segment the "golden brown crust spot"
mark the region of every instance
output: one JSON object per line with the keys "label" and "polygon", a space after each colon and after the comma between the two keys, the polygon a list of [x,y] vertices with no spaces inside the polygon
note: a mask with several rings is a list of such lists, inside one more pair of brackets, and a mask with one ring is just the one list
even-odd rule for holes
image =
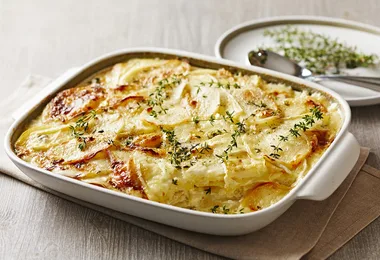
{"label": "golden brown crust spot", "polygon": [[329,146],[333,140],[334,139],[329,136],[329,131],[327,130],[310,130],[306,132],[306,134],[308,137],[312,147],[312,152],[315,152],[319,149],[324,149],[324,148]]}
{"label": "golden brown crust spot", "polygon": [[85,113],[98,107],[101,101],[105,99],[105,94],[104,89],[97,87],[86,86],[88,87],[74,88],[68,89],[61,92],[57,94],[48,105],[46,112],[45,119],[57,119],[64,122],[73,118],[81,114]]}
{"label": "golden brown crust spot", "polygon": [[306,102],[306,106],[310,109],[318,107],[321,112],[326,113],[327,111],[327,109],[321,104],[320,103],[313,100],[309,98]]}
{"label": "golden brown crust spot", "polygon": [[151,148],[136,146],[132,144],[122,149],[128,151],[132,151],[136,150],[144,153],[151,156],[156,157],[162,158],[163,157],[166,155],[166,151],[164,149],[156,148]]}
{"label": "golden brown crust spot", "polygon": [[133,143],[133,145],[142,147],[157,148],[161,146],[162,140],[162,135],[160,134],[144,134],[146,135],[141,135],[136,138]]}
{"label": "golden brown crust spot", "polygon": [[233,76],[231,72],[223,68],[221,70],[220,68],[217,72],[217,75],[221,77],[228,78]]}
{"label": "golden brown crust spot", "polygon": [[116,160],[116,159],[108,149],[106,154],[108,154],[113,172],[110,176],[109,183],[115,188],[119,190],[123,191],[129,188],[140,192],[145,199],[147,197],[144,190],[141,180],[139,178],[133,158],[129,158],[127,163],[120,161]]}
{"label": "golden brown crust spot", "polygon": [[128,96],[124,98],[120,100],[121,99],[116,99],[110,100],[110,107],[115,108],[119,107],[120,106],[124,106],[132,102],[136,102],[137,103],[145,101],[145,97],[141,96]]}

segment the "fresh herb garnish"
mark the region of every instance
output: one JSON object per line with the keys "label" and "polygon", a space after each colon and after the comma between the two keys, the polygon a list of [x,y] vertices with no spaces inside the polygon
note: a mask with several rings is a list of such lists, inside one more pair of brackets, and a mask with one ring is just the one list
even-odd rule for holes
{"label": "fresh herb garnish", "polygon": [[213,125],[215,121],[215,116],[213,115],[211,115],[209,119],[211,125]]}
{"label": "fresh herb garnish", "polygon": [[87,144],[86,139],[86,137],[82,136],[88,131],[89,125],[90,120],[94,119],[96,116],[96,112],[93,110],[88,114],[81,117],[76,121],[75,125],[70,125],[69,127],[71,131],[73,136],[79,141],[80,141],[78,148],[82,151],[86,148]]}
{"label": "fresh herb garnish", "polygon": [[211,211],[212,213],[216,213],[216,212],[219,207],[219,205],[215,205],[212,209],[211,207]]}
{"label": "fresh herb garnish", "polygon": [[172,180],[172,184],[177,185],[178,185],[178,180],[173,178]]}
{"label": "fresh herb garnish", "polygon": [[198,124],[200,121],[198,116],[196,116],[192,118],[192,121],[196,124]]}
{"label": "fresh herb garnish", "polygon": [[216,136],[223,134],[223,132],[222,131],[218,129],[219,130],[214,131],[207,135],[208,138],[211,139]]}
{"label": "fresh herb garnish", "polygon": [[[166,78],[159,81],[158,80],[158,85],[155,90],[154,92],[149,95],[150,99],[148,100],[148,104],[151,108],[150,109],[150,115],[157,118],[158,114],[162,113],[166,114],[168,109],[163,106],[164,101],[167,97],[168,93],[167,92],[168,89],[174,87],[181,82],[181,78],[177,75],[171,75],[173,76],[169,79]],[[156,112],[155,108],[159,109]]]}
{"label": "fresh herb garnish", "polygon": [[220,155],[216,155],[216,157],[220,158],[221,160],[225,162],[226,161],[229,159],[229,154],[233,149],[235,146],[237,149],[237,138],[246,132],[246,127],[245,122],[244,124],[245,119],[241,122],[239,122],[235,123],[235,129],[233,133],[231,135],[231,139],[230,143],[227,147],[223,152],[224,153]]}
{"label": "fresh herb garnish", "polygon": [[166,98],[166,92],[164,92],[165,86],[166,85],[160,84],[163,81],[160,81],[158,86],[153,93],[149,94],[150,98],[148,101],[148,105],[152,107],[152,109],[150,113],[151,116],[156,117],[157,117],[157,113],[154,109],[155,107],[159,107],[159,112],[163,112],[166,114],[167,109],[163,107],[163,103],[165,98]]}
{"label": "fresh herb garnish", "polygon": [[231,87],[234,87],[236,89],[240,89],[241,87],[238,83],[234,82],[235,83],[228,82],[224,83],[217,81],[212,80],[208,82],[200,82],[200,86],[196,86],[198,87],[197,94],[199,93],[200,89],[201,86],[216,87],[216,88],[231,89]]}
{"label": "fresh herb garnish", "polygon": [[211,125],[214,125],[215,120],[216,121],[223,120],[227,122],[230,121],[232,123],[234,123],[233,117],[234,111],[231,112],[227,111],[226,110],[226,114],[218,118],[215,117],[215,115],[211,115],[209,118],[205,119],[201,119],[197,116],[193,117],[192,120],[195,124],[197,124],[202,121],[209,121]]}
{"label": "fresh herb garnish", "polygon": [[233,117],[234,111],[231,112],[227,111],[226,110],[226,114],[225,117],[224,117],[226,121],[228,120],[232,123],[234,123]]}
{"label": "fresh herb garnish", "polygon": [[348,45],[335,39],[323,34],[303,30],[296,27],[288,26],[282,28],[264,31],[264,36],[268,36],[273,39],[278,44],[274,47],[265,49],[271,49],[297,62],[306,67],[316,74],[325,74],[329,73],[339,74],[341,69],[346,68],[351,69],[359,67],[367,67],[375,65],[378,61],[378,56],[374,54],[368,55],[358,51],[357,47]]}
{"label": "fresh herb garnish", "polygon": [[318,120],[324,119],[323,118],[323,114],[317,106],[309,110],[311,114],[310,114],[303,116],[301,121],[297,123],[289,130],[289,134],[285,136],[283,135],[279,135],[278,139],[279,141],[277,145],[271,145],[271,147],[273,151],[269,156],[275,159],[279,159],[281,155],[279,154],[284,150],[280,147],[281,143],[289,141],[289,137],[292,136],[296,138],[302,135],[300,133],[301,129],[304,132],[314,125],[317,119]]}
{"label": "fresh herb garnish", "polygon": [[132,136],[130,136],[126,139],[125,144],[127,146],[128,146],[132,144],[134,137]]}
{"label": "fresh herb garnish", "polygon": [[82,131],[86,132],[88,130],[89,122],[92,119],[96,117],[96,112],[93,110],[92,109],[89,113],[89,114],[83,116],[76,121],[75,126],[72,126],[72,130],[74,129],[75,134],[76,133],[80,133],[77,131]]}
{"label": "fresh herb garnish", "polygon": [[206,195],[211,193],[211,187],[208,188],[204,190],[206,193]]}
{"label": "fresh herb garnish", "polygon": [[199,150],[198,150],[200,154],[205,154],[203,153],[208,152],[212,150],[210,146],[206,143],[204,143],[201,145],[200,146]]}
{"label": "fresh herb garnish", "polygon": [[260,104],[258,104],[253,101],[248,101],[247,103],[248,105],[252,105],[260,108],[266,108],[267,106],[267,104],[263,103],[263,101],[260,102]]}
{"label": "fresh herb garnish", "polygon": [[84,150],[87,144],[86,142],[86,138],[81,138],[82,142],[80,143],[79,143],[78,147],[82,152]]}
{"label": "fresh herb garnish", "polygon": [[170,145],[170,147],[168,153],[170,156],[170,162],[178,169],[184,168],[188,168],[192,165],[183,165],[182,166],[183,162],[190,160],[192,155],[192,151],[197,149],[196,148],[199,144],[194,145],[190,147],[181,146],[183,145],[178,141],[174,132],[174,130],[168,130],[162,129],[162,130],[165,134]]}
{"label": "fresh herb garnish", "polygon": [[224,214],[228,214],[230,210],[230,209],[227,208],[226,205],[225,206],[224,204],[222,209]]}

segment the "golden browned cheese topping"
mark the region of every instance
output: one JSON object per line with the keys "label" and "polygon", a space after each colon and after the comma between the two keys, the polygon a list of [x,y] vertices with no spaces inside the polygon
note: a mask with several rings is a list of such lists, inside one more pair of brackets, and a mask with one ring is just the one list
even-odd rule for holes
{"label": "golden browned cheese topping", "polygon": [[342,118],[338,105],[319,92],[296,91],[285,85],[266,82],[256,75],[233,74],[225,69],[215,70],[193,67],[181,60],[133,59],[100,72],[76,87],[59,92],[43,110],[42,114],[29,124],[17,141],[14,148],[18,156],[28,162],[53,172],[106,188],[146,199],[189,209],[222,214],[240,214],[259,210],[268,207],[283,198],[307,173],[318,160],[334,139],[341,126]]}

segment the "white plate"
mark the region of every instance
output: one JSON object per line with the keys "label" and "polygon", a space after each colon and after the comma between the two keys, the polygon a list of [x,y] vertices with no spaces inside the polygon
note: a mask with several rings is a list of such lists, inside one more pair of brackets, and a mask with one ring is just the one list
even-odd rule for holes
{"label": "white plate", "polygon": [[[247,57],[248,52],[260,46],[270,46],[275,43],[271,38],[263,36],[264,29],[273,29],[282,27],[288,25],[292,25],[307,30],[328,35],[333,38],[337,38],[341,41],[353,46],[357,46],[358,50],[369,54],[374,53],[380,57],[380,28],[360,23],[339,19],[323,17],[303,16],[287,16],[283,17],[277,17],[250,21],[239,25],[225,32],[218,40],[215,47],[215,55],[219,58],[227,59],[239,62],[245,65],[250,65]],[[362,106],[380,104],[380,92],[378,92],[360,87],[338,82],[328,81],[319,83],[334,90],[344,97],[351,106]],[[373,76],[380,76],[380,66],[374,69],[360,68],[344,71],[350,75]]]}

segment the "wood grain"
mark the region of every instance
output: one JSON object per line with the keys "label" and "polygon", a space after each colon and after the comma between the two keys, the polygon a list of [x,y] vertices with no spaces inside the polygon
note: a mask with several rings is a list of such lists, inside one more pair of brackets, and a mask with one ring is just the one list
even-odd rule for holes
{"label": "wood grain", "polygon": [[[2,98],[6,98],[12,91],[30,72],[53,77],[58,75],[68,68],[82,64],[90,59],[109,51],[122,48],[141,46],[169,47],[213,55],[213,47],[216,40],[224,31],[241,22],[258,18],[279,15],[320,15],[351,19],[379,26],[378,11],[378,0],[359,1],[355,0],[335,1],[323,0],[261,0],[249,1],[209,0],[181,1],[169,0],[91,1],[7,0],[0,0],[0,71]],[[0,174],[0,259],[223,259],[221,258],[186,246],[125,223],[42,192]],[[369,164],[380,169],[380,106],[353,109],[353,122],[351,129],[362,145],[372,147],[372,153],[369,159]],[[330,258],[334,259],[380,259],[380,220],[377,220]]]}

